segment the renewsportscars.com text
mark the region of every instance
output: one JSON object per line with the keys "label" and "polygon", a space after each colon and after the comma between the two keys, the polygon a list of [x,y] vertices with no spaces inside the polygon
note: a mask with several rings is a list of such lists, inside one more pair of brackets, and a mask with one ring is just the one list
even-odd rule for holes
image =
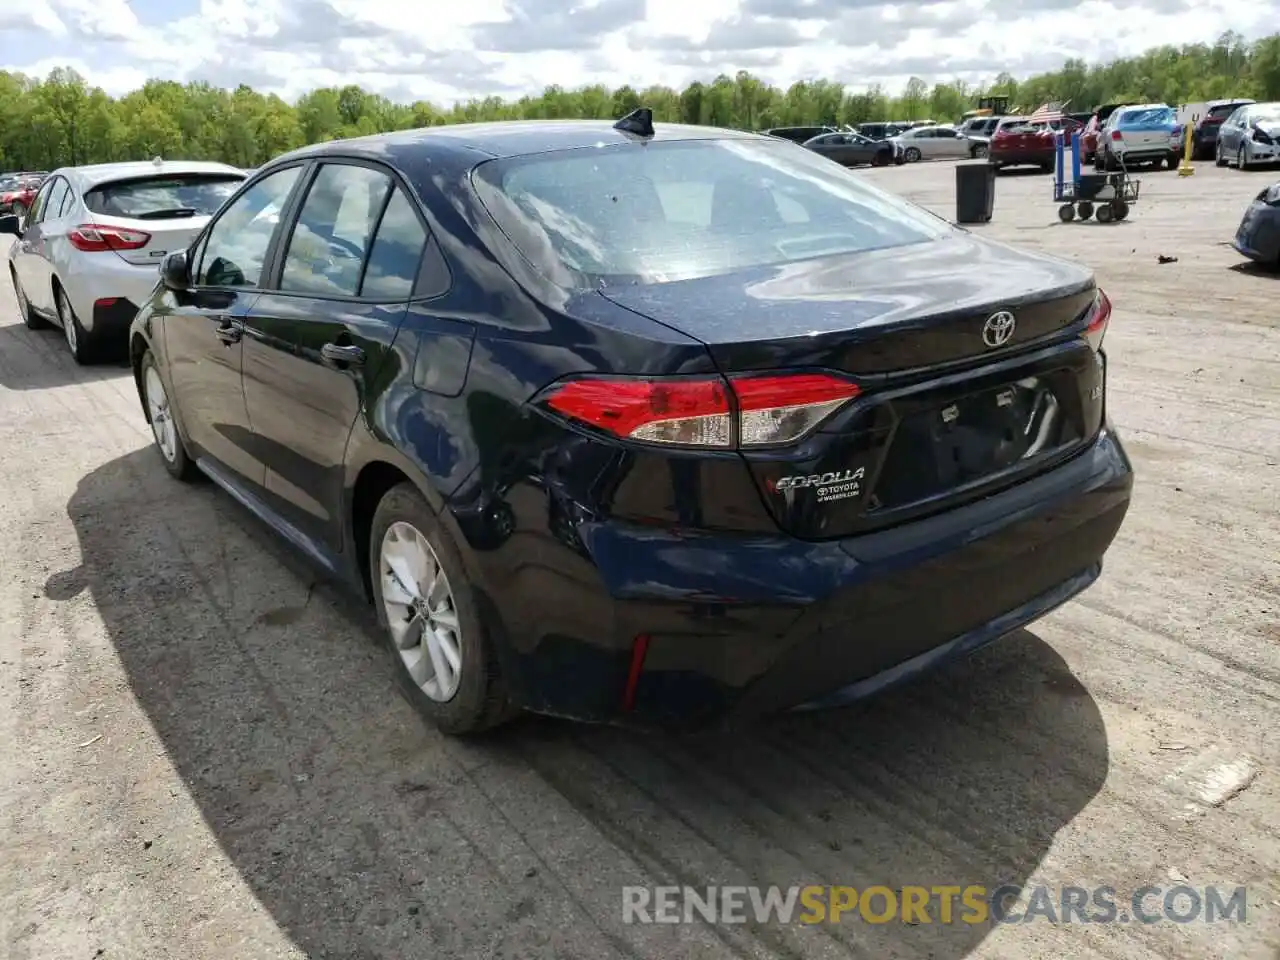
{"label": "renewsportscars.com text", "polygon": [[1081,887],[949,885],[863,888],[812,885],[791,887],[715,886],[700,888],[673,886],[623,887],[623,922],[675,924],[701,922],[717,924],[750,923],[813,924],[857,921],[874,924],[1010,924],[1034,922],[1103,924],[1118,923],[1194,923],[1245,922],[1248,893],[1244,887],[1143,886],[1123,895],[1111,886]]}

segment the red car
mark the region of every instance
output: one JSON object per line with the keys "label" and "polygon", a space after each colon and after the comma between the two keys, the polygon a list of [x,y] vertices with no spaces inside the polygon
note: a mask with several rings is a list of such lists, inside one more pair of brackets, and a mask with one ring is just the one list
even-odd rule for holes
{"label": "red car", "polygon": [[1047,172],[1054,170],[1056,154],[1056,134],[1061,131],[1069,133],[1080,129],[1080,124],[1068,117],[1050,120],[1033,120],[1028,117],[1004,117],[1000,121],[990,141],[987,159],[998,168],[1027,165],[1036,166]]}
{"label": "red car", "polygon": [[0,181],[0,215],[9,214],[24,216],[30,207],[39,188],[43,181],[43,177],[19,176],[8,180]]}

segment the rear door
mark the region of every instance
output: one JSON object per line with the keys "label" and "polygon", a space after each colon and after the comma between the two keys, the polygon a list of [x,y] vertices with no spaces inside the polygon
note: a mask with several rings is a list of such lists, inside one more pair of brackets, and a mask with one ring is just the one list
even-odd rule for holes
{"label": "rear door", "polygon": [[402,184],[384,167],[363,162],[334,160],[318,166],[272,271],[272,288],[253,305],[245,324],[244,386],[256,447],[266,466],[265,487],[270,504],[309,540],[331,554],[342,550],[342,498],[346,444],[391,349],[414,289],[427,238],[426,224]]}

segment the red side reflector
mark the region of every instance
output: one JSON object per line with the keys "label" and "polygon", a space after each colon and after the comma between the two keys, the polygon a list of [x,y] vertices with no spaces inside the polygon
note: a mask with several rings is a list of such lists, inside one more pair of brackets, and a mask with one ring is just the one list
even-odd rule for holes
{"label": "red side reflector", "polygon": [[634,637],[630,666],[623,693],[621,704],[622,712],[630,712],[634,707],[637,688],[647,654],[650,638],[646,633]]}

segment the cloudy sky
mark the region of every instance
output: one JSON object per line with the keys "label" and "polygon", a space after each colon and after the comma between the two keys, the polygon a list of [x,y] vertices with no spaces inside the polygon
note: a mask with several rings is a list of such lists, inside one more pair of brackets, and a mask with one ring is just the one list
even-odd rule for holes
{"label": "cloudy sky", "polygon": [[38,0],[0,0],[0,68],[41,76],[54,66],[70,65],[114,95],[129,91],[149,77],[248,85],[292,98],[310,88],[354,82],[398,100],[428,99],[443,103],[474,96],[537,93],[547,84],[674,85],[745,68],[776,83],[826,76],[859,87],[875,82],[899,89],[913,73],[930,82],[956,78],[979,83],[1006,68],[1017,76],[1054,68],[1068,55],[1104,60],[1164,43],[1209,41],[1230,28],[1252,38],[1280,29],[1280,0],[947,0],[930,4],[868,0]]}

